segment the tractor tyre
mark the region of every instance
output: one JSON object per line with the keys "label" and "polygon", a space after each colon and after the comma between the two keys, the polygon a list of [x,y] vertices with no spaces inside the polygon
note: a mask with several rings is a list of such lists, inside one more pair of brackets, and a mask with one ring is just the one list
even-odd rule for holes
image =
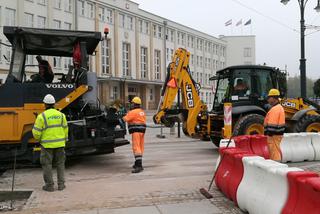
{"label": "tractor tyre", "polygon": [[234,127],[234,136],[243,135],[252,135],[263,134],[264,132],[264,128],[263,124],[264,122],[264,118],[262,115],[256,114],[249,114],[239,118]]}
{"label": "tractor tyre", "polygon": [[295,126],[294,131],[295,132],[299,133],[300,132],[320,132],[320,115],[310,115],[306,114],[297,122]]}

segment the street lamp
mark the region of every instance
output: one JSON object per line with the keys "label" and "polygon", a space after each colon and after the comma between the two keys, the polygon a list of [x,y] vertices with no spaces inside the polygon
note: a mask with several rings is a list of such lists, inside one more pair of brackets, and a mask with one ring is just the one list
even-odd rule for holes
{"label": "street lamp", "polygon": [[[301,50],[300,69],[300,75],[301,93],[301,97],[305,98],[307,97],[306,88],[306,68],[305,49],[305,29],[306,29],[305,25],[305,21],[304,17],[306,4],[307,4],[308,0],[298,0],[299,5],[300,9],[300,13],[301,17],[300,21],[300,25],[301,31],[300,29],[301,43]],[[317,0],[317,5],[314,9],[318,12],[320,12],[320,0]],[[285,6],[290,0],[281,0],[281,4],[282,2]]]}

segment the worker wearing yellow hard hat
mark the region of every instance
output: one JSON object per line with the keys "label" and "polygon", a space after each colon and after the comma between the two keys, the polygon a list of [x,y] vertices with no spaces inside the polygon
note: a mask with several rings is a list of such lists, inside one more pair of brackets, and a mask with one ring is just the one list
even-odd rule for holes
{"label": "worker wearing yellow hard hat", "polygon": [[280,93],[278,89],[271,89],[268,94],[268,102],[271,106],[271,108],[268,112],[265,118],[264,123],[264,132],[268,137],[268,146],[270,154],[270,159],[278,161],[282,160],[281,159],[281,155],[280,144],[283,137],[283,133],[285,132],[285,113],[283,108],[279,101],[280,99]]}
{"label": "worker wearing yellow hard hat", "polygon": [[132,134],[132,148],[135,159],[135,164],[134,162],[132,173],[138,173],[142,171],[143,171],[142,160],[143,155],[144,151],[144,137],[146,129],[146,116],[144,111],[141,107],[142,102],[140,98],[138,97],[134,97],[131,101],[131,109],[124,118],[122,119],[128,123],[128,129],[130,134]]}

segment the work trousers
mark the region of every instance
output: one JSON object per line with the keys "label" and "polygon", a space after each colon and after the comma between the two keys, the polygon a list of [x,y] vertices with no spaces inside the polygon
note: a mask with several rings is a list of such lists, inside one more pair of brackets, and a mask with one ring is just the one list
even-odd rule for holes
{"label": "work trousers", "polygon": [[65,182],[64,174],[65,168],[65,151],[63,147],[62,148],[58,148],[50,149],[42,147],[41,150],[40,162],[42,166],[43,171],[43,175],[44,181],[46,186],[52,186],[54,185],[52,169],[52,166],[56,166],[57,170],[57,178],[58,184],[59,186],[63,186]]}
{"label": "work trousers", "polygon": [[281,135],[274,135],[272,136],[268,136],[267,138],[269,151],[270,155],[270,159],[273,160],[277,161],[281,161],[282,157],[280,146],[281,142],[283,138],[283,136]]}
{"label": "work trousers", "polygon": [[144,135],[146,134],[138,132],[134,132],[133,134],[132,132],[132,147],[133,153],[137,162],[138,159],[139,161],[143,159],[142,158],[144,151]]}

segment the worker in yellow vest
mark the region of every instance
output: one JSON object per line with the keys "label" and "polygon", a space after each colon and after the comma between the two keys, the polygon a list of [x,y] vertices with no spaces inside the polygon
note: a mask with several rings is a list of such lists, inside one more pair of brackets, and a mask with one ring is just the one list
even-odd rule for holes
{"label": "worker in yellow vest", "polygon": [[41,151],[40,162],[42,166],[43,172],[43,176],[45,184],[42,189],[49,192],[54,192],[54,183],[52,173],[52,166],[53,164],[57,166],[58,190],[61,191],[65,188],[64,169],[65,171],[65,153],[64,149],[68,136],[68,127],[66,117],[64,114],[54,108],[55,102],[55,98],[51,94],[47,94],[43,99],[46,109],[44,112],[38,115],[33,128],[32,131],[34,138],[40,143],[41,147]]}

